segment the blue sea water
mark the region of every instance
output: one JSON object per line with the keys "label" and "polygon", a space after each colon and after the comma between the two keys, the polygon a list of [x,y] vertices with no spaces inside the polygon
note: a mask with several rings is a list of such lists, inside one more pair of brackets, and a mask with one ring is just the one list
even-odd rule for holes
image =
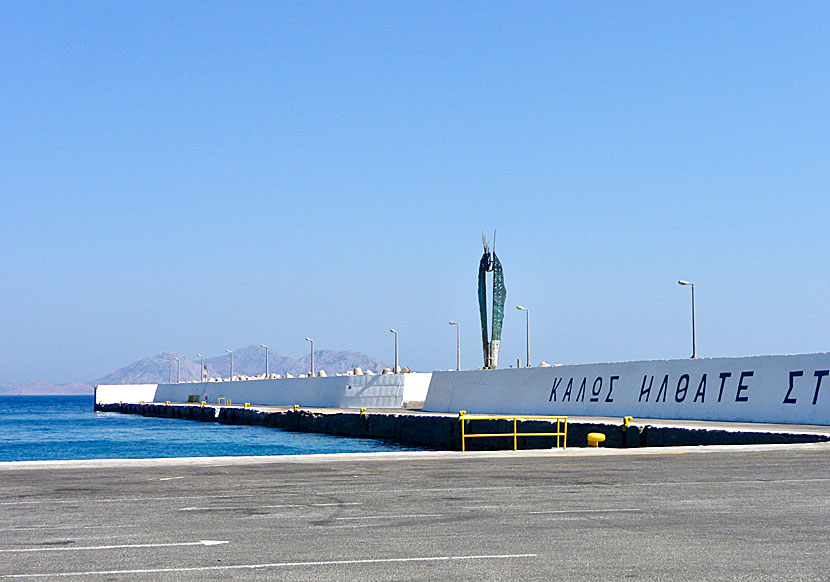
{"label": "blue sea water", "polygon": [[260,426],[238,426],[93,411],[93,396],[0,396],[0,461],[179,457],[202,456],[274,455],[415,450],[380,441],[339,437],[309,433],[298,433]]}

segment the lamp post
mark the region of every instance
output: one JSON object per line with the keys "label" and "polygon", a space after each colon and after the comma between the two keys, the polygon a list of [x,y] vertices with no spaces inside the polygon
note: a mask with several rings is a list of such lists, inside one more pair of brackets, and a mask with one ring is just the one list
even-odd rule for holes
{"label": "lamp post", "polygon": [[173,360],[169,360],[169,369],[168,380],[168,384],[172,384],[172,364]]}
{"label": "lamp post", "polygon": [[448,325],[456,326],[457,334],[457,371],[460,371],[460,324],[454,321],[450,321]]}
{"label": "lamp post", "polygon": [[682,286],[691,286],[691,305],[692,327],[692,354],[691,359],[697,359],[696,352],[695,325],[695,302],[694,283],[687,281],[683,280],[679,280],[678,284]]}
{"label": "lamp post", "polygon": [[180,360],[178,357],[174,357],[174,359],[177,363],[177,384],[180,383]]}
{"label": "lamp post", "polygon": [[526,367],[530,367],[529,348],[529,309],[525,307],[521,306],[517,306],[517,310],[525,311],[526,315]]}
{"label": "lamp post", "polygon": [[230,374],[229,381],[233,381],[233,353],[231,350],[227,349],[226,348],[226,352],[230,354]]}
{"label": "lamp post", "polygon": [[398,332],[394,329],[390,329],[390,331],[394,336],[394,368],[393,373],[398,374],[399,373],[398,358]]}
{"label": "lamp post", "polygon": [[204,364],[203,366],[204,356],[201,354],[196,354],[196,356],[200,358],[200,367],[199,378],[199,382],[203,382],[205,380],[204,375]]}
{"label": "lamp post", "polygon": [[307,337],[304,339],[309,342],[311,346],[310,349],[310,369],[311,367],[310,377],[314,377],[315,372],[314,371],[314,342],[311,338]]}
{"label": "lamp post", "polygon": [[269,373],[268,350],[268,345],[260,344],[260,348],[261,347],[265,349],[265,374],[267,380]]}

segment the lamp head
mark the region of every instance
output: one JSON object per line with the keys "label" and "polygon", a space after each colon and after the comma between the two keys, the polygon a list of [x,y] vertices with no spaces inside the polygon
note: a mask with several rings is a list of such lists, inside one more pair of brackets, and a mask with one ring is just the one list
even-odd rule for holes
{"label": "lamp head", "polygon": [[688,281],[683,280],[679,280],[678,283],[679,285],[686,286],[693,286],[693,283]]}
{"label": "lamp head", "polygon": [[399,333],[394,329],[390,329],[390,332],[394,334],[395,334]]}
{"label": "lamp head", "polygon": [[517,306],[517,310],[522,310],[527,311],[529,310],[525,307],[518,305]]}

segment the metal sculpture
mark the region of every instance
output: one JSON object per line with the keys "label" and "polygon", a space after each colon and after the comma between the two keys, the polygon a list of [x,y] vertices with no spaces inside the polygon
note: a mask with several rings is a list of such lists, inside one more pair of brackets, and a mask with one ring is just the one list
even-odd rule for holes
{"label": "metal sculpture", "polygon": [[[493,369],[497,368],[503,321],[506,292],[502,267],[500,262],[495,252],[495,231],[494,235],[493,250],[491,251],[485,234],[482,232],[484,251],[480,261],[478,279],[478,293],[480,312],[483,348],[484,364],[484,369]],[[487,278],[487,272],[492,272],[492,335],[488,339]]]}

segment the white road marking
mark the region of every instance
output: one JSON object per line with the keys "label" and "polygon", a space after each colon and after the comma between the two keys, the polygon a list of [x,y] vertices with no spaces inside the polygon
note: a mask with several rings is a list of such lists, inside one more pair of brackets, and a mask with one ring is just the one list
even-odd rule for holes
{"label": "white road marking", "polygon": [[0,552],[7,553],[36,552],[65,551],[89,551],[119,549],[144,548],[174,547],[183,546],[196,546],[200,545],[207,546],[220,545],[229,543],[228,541],[208,540],[202,540],[195,542],[164,543],[150,544],[139,544],[119,545],[97,546],[75,547],[49,547],[10,549],[0,549]]}
{"label": "white road marking", "polygon": [[376,524],[363,522],[359,524],[341,525],[314,525],[311,527],[323,527],[327,530],[336,529],[350,529],[367,528],[376,527]]}
{"label": "white road marking", "polygon": [[[97,499],[93,497],[89,498],[75,499],[68,500],[62,499],[44,499],[28,501],[0,502],[0,506],[27,505],[50,504],[74,504],[87,502],[102,503],[119,503],[135,501],[137,502],[187,499],[204,499],[206,495],[192,495],[190,496],[147,497]],[[234,494],[235,495],[212,496],[216,498],[226,499],[238,497],[253,497],[255,494]]]}
{"label": "white road marking", "polygon": [[528,514],[563,514],[586,513],[606,513],[629,512],[642,512],[645,510],[638,508],[619,508],[617,509],[585,509],[563,510],[537,511],[529,511]]}
{"label": "white road marking", "polygon": [[182,479],[185,477],[183,476],[175,476],[177,477],[173,477],[159,478],[159,481],[165,481]]}
{"label": "white road marking", "polygon": [[[515,486],[512,485],[508,486],[491,486],[469,487],[422,487],[387,489],[378,489],[370,490],[357,487],[350,491],[353,493],[359,493],[363,495],[373,496],[381,494],[386,494],[395,495],[399,493],[426,492],[447,492],[456,493],[465,492],[484,491],[515,490]],[[328,491],[316,492],[315,495],[322,496],[342,496],[344,493],[344,489]],[[280,495],[308,496],[308,492],[299,490],[297,491],[281,491]],[[547,485],[543,485],[539,487],[547,487]]]}
{"label": "white road marking", "polygon": [[94,576],[182,572],[201,571],[246,570],[277,568],[372,564],[398,563],[435,562],[529,558],[537,557],[537,554],[503,554],[498,555],[437,556],[414,558],[391,558],[340,560],[297,562],[287,562],[214,566],[123,570],[46,573],[20,574],[12,574],[0,575],[0,579],[39,578],[83,576]]}
{"label": "white road marking", "polygon": [[413,518],[434,517],[439,517],[444,514],[400,514],[398,515],[365,516],[349,517],[339,517],[334,520],[365,520],[388,519]]}
{"label": "white road marking", "polygon": [[779,483],[797,483],[820,482],[830,481],[830,478],[808,478],[806,479],[756,479],[732,480],[728,479],[713,481],[664,482],[648,483],[649,482],[627,484],[635,486],[639,485],[643,486],[658,485],[676,486],[679,485],[701,485],[724,484],[756,484]]}
{"label": "white road marking", "polygon": [[52,530],[65,530],[88,529],[100,529],[123,528],[134,528],[139,526],[131,524],[126,524],[122,525],[70,525],[66,526],[46,525],[38,525],[0,528],[0,531],[23,531]]}
{"label": "white road marking", "polygon": [[283,508],[326,507],[353,506],[362,505],[362,503],[356,502],[348,502],[344,503],[324,503],[302,504],[288,504],[266,505],[238,506],[199,506],[179,508],[178,511],[202,511],[223,510],[244,509]]}
{"label": "white road marking", "polygon": [[245,510],[255,508],[278,508],[293,507],[289,505],[261,506],[205,506],[203,507],[199,506],[179,508],[178,511],[186,512],[187,511],[215,511],[238,510]]}

